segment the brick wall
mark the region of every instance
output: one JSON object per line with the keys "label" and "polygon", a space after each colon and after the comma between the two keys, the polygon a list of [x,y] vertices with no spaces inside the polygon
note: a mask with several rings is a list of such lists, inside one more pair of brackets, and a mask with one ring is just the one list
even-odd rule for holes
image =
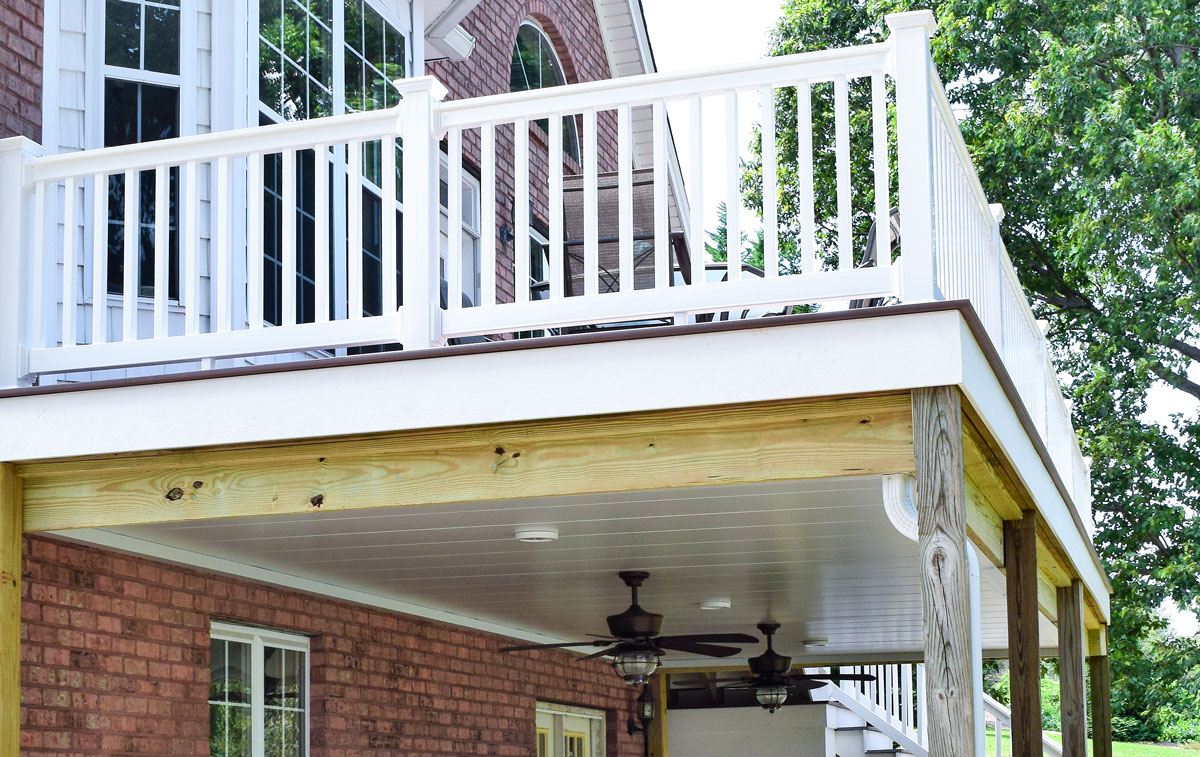
{"label": "brick wall", "polygon": [[22,755],[208,755],[209,624],[212,619],[242,622],[311,635],[311,755],[534,755],[535,700],[541,699],[607,711],[608,757],[634,757],[641,754],[640,737],[628,737],[623,727],[638,691],[624,685],[604,662],[578,663],[565,652],[496,653],[505,638],[343,602],[37,536],[24,540],[22,616],[21,735]]}
{"label": "brick wall", "polygon": [[40,141],[41,133],[41,117],[43,0],[5,0],[0,5],[0,138],[21,135]]}
{"label": "brick wall", "polygon": [[[569,84],[610,78],[610,70],[593,0],[484,0],[462,21],[463,28],[477,39],[476,47],[468,59],[462,62],[432,61],[426,68],[449,89],[448,99],[461,99],[508,92],[513,49],[518,28],[526,18],[536,18],[554,44]],[[512,127],[497,129],[497,296],[503,301],[513,300],[513,280],[512,245],[500,242],[499,227],[506,223],[511,227],[514,191]],[[534,218],[544,226],[547,222],[548,146],[542,128],[530,125],[531,191]],[[616,170],[616,118],[613,112],[600,112],[598,122],[598,165],[601,172]],[[470,131],[464,135],[465,162],[477,168],[479,163],[478,132]],[[579,173],[579,167],[567,159],[564,164],[564,174]]]}

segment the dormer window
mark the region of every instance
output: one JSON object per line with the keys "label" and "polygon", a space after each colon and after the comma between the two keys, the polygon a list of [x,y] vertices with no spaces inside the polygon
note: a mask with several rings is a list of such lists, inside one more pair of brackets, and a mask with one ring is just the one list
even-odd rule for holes
{"label": "dormer window", "polygon": [[[551,41],[542,27],[534,19],[527,19],[519,27],[513,52],[510,79],[510,90],[516,92],[565,85],[567,81],[562,66]],[[577,163],[580,159],[578,128],[574,117],[564,117],[563,122],[563,151]],[[545,118],[536,122],[544,130],[548,129],[548,123]]]}

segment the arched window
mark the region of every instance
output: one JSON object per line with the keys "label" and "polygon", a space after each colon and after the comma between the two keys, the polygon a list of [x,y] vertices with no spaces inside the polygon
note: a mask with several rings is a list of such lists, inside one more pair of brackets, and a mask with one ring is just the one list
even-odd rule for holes
{"label": "arched window", "polygon": [[[510,90],[515,92],[563,85],[567,83],[562,67],[552,43],[540,25],[532,19],[527,19],[519,27],[512,57],[510,81]],[[580,157],[578,130],[574,117],[564,117],[563,122],[563,151],[578,163]],[[544,129],[548,129],[548,122],[544,119],[537,122]]]}

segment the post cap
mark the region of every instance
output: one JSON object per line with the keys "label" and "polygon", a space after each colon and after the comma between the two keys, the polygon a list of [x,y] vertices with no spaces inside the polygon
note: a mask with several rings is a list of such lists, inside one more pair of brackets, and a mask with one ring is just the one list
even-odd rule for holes
{"label": "post cap", "polygon": [[927,9],[885,15],[885,21],[889,29],[893,32],[903,29],[918,28],[924,28],[929,36],[935,35],[938,27],[936,19],[932,11]]}
{"label": "post cap", "polygon": [[424,92],[429,94],[432,99],[439,101],[444,100],[448,93],[448,89],[435,76],[428,75],[419,77],[404,78],[393,80],[393,85],[402,96],[412,93]]}
{"label": "post cap", "polygon": [[1001,223],[1005,217],[1005,210],[1002,203],[990,203],[989,208],[994,219],[997,224]]}

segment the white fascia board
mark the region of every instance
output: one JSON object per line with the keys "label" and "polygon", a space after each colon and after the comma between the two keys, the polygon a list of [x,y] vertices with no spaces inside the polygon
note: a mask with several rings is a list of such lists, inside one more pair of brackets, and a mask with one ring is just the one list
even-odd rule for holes
{"label": "white fascia board", "polygon": [[424,30],[426,37],[440,38],[449,35],[471,11],[480,4],[481,0],[417,0],[424,3],[424,18],[428,20]]}
{"label": "white fascia board", "polygon": [[456,355],[447,347],[444,356],[54,393],[37,393],[0,399],[0,460],[16,461],[152,450],[218,446],[481,424],[904,390],[916,387],[960,384],[962,377],[960,314],[953,310],[778,325],[556,346],[553,336],[540,342],[544,347]]}
{"label": "white fascia board", "polygon": [[966,322],[960,324],[962,344],[963,391],[979,414],[988,431],[1011,462],[1019,479],[1030,493],[1041,515],[1064,548],[1067,556],[1098,606],[1106,623],[1110,618],[1110,596],[1103,570],[1072,516],[1073,503],[1063,498],[1051,474],[1021,422],[1017,412]]}
{"label": "white fascia board", "polygon": [[483,618],[433,608],[358,590],[230,560],[100,529],[78,529],[70,531],[50,532],[52,536],[136,556],[160,560],[217,574],[264,583],[311,594],[322,596],[534,643],[561,643],[564,639],[499,623]]}
{"label": "white fascia board", "polygon": [[434,56],[427,55],[425,59],[430,60],[440,58],[456,62],[460,62],[468,59],[476,46],[476,38],[469,34],[460,26],[456,26],[443,36],[436,37],[430,36],[426,38],[427,45],[437,51],[438,55]]}

